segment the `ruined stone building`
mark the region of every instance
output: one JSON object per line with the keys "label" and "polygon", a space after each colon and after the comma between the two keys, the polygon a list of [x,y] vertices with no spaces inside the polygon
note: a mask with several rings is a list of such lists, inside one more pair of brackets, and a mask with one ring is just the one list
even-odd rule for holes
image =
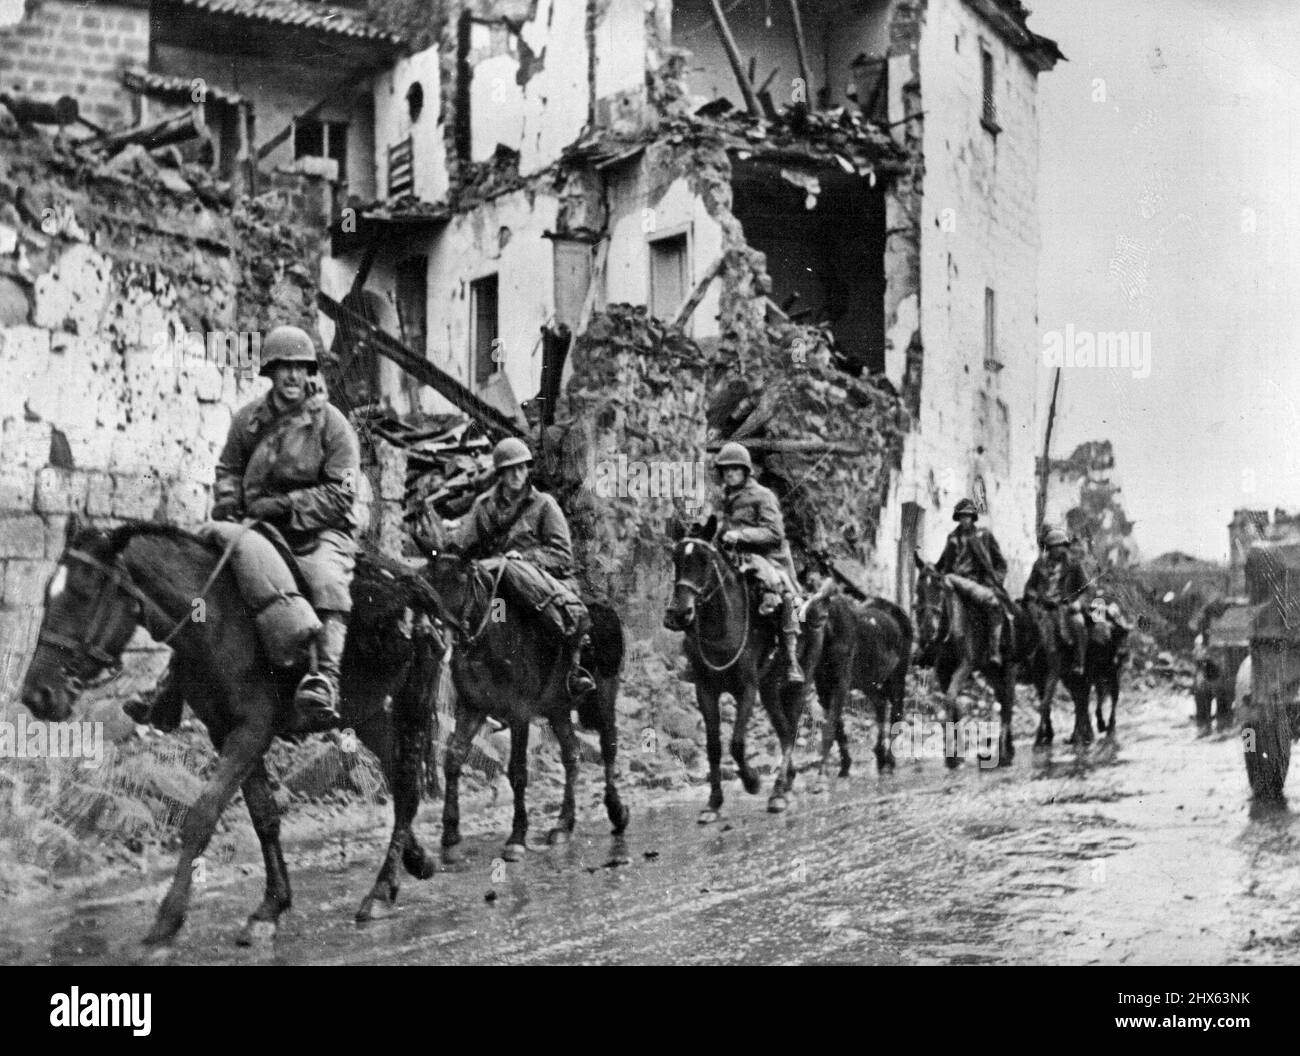
{"label": "ruined stone building", "polygon": [[[627,618],[636,633],[658,626],[666,517],[696,511],[680,494],[592,489],[599,466],[694,466],[727,437],[745,440],[781,498],[797,549],[851,559],[865,587],[908,602],[912,549],[937,557],[957,498],[972,494],[1004,546],[1017,590],[1035,554],[1037,171],[1036,79],[1062,57],[1053,43],[1032,33],[1017,0],[756,0],[722,5],[731,58],[708,0],[396,0],[327,4],[306,0],[28,0],[21,22],[0,29],[0,94],[49,104],[69,95],[80,111],[58,134],[90,140],[177,120],[200,132],[115,152],[96,170],[28,153],[0,191],[0,357],[23,378],[3,412],[7,476],[0,508],[0,637],[21,638],[4,608],[34,602],[68,512],[197,520],[205,515],[215,449],[231,410],[255,390],[197,363],[157,380],[140,373],[152,334],[104,322],[148,310],[153,331],[259,330],[284,320],[316,325],[335,398],[362,423],[375,407],[409,420],[458,408],[530,437],[573,520],[589,590],[639,605]],[[373,498],[390,550],[401,537],[402,468],[371,442]],[[80,274],[97,276],[90,307],[70,316],[59,299]],[[158,184],[167,221],[150,226],[142,188]],[[71,375],[93,379],[62,403],[43,398]],[[41,231],[55,199],[73,203],[76,214]],[[59,179],[22,198],[47,164]],[[161,429],[176,449],[161,456],[149,444]],[[69,340],[99,326],[99,342]]]}
{"label": "ruined stone building", "polygon": [[[878,591],[906,596],[912,549],[937,557],[957,498],[973,494],[1004,545],[1017,587],[1034,556],[1034,464],[1036,446],[1037,78],[1062,58],[1055,44],[1031,32],[1017,0],[800,0],[802,50],[788,2],[728,4],[725,18],[748,86],[742,89],[706,0],[452,0],[439,6],[438,33],[374,79],[376,201],[356,201],[335,227],[334,256],[323,265],[322,290],[333,299],[362,292],[366,310],[440,369],[507,410],[544,389],[548,333],[562,326],[581,335],[606,305],[634,304],[667,323],[700,286],[703,296],[681,328],[707,356],[742,362],[757,330],[778,319],[821,328],[837,365],[897,395],[907,413],[907,428],[874,512],[844,526]],[[379,358],[370,369],[375,387],[400,412],[446,406]],[[805,338],[786,330],[790,364],[798,365]]]}

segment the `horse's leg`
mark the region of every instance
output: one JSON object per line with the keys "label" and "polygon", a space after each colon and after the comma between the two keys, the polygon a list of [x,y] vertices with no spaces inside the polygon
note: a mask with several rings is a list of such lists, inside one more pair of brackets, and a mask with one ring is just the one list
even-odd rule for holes
{"label": "horse's leg", "polygon": [[722,755],[720,710],[718,695],[714,690],[697,683],[696,688],[697,703],[704,720],[706,732],[706,751],[709,767],[711,792],[707,805],[698,818],[699,824],[708,824],[716,821],[724,800],[721,781],[721,761]]}
{"label": "horse's leg", "polygon": [[886,696],[889,704],[888,715],[888,731],[885,738],[884,754],[880,761],[880,768],[892,771],[897,767],[892,745],[895,725],[903,721],[906,689],[906,669],[901,661],[888,680]]}
{"label": "horse's leg", "polygon": [[602,694],[601,723],[599,733],[605,784],[604,801],[608,817],[613,827],[613,835],[620,835],[626,830],[630,817],[629,809],[622,803],[616,784],[616,764],[618,744],[615,703],[617,688],[616,682],[613,691],[606,693],[604,685],[600,690]]}
{"label": "horse's leg", "polygon": [[[951,724],[954,731],[961,720],[960,695],[973,669],[973,664],[969,656],[963,654],[946,690],[947,704],[947,722]],[[950,768],[956,768],[963,760],[957,748],[960,739],[954,736],[954,749],[952,753],[947,752],[948,740],[945,730],[945,764]]]}
{"label": "horse's leg", "polygon": [[1054,738],[1052,719],[1052,707],[1060,677],[1060,657],[1059,650],[1049,650],[1045,648],[1045,669],[1037,687],[1039,695],[1039,723],[1034,745],[1038,747],[1051,745]]}
{"label": "horse's leg", "polygon": [[[186,814],[181,833],[181,848],[172,882],[158,910],[154,924],[144,941],[146,945],[159,946],[170,942],[183,924],[189,900],[194,862],[207,846],[222,812],[237,788],[246,780],[269,746],[272,736],[273,700],[268,700],[258,712],[257,720],[247,720],[235,727],[224,737],[216,769]],[[240,691],[244,702],[258,695],[258,688],[248,692]],[[275,692],[269,686],[260,688],[260,695],[270,696]],[[247,709],[248,703],[241,703],[240,711]]]}
{"label": "horse's leg", "polygon": [[526,791],[528,781],[527,754],[530,726],[528,722],[512,721],[510,725],[510,737],[511,747],[508,768],[508,776],[513,795],[513,813],[512,828],[503,851],[503,858],[509,862],[518,862],[523,860],[526,854],[526,837],[528,826]]}
{"label": "horse's leg", "polygon": [[237,941],[241,945],[252,945],[255,941],[268,939],[274,936],[279,915],[291,907],[291,892],[280,840],[280,824],[279,811],[271,794],[269,779],[263,759],[257,758],[252,771],[242,784],[242,789],[252,822],[262,848],[267,880],[263,901],[249,918]]}
{"label": "horse's leg", "polygon": [[1014,757],[1013,719],[1018,671],[1018,665],[1013,661],[1004,664],[1003,676],[998,685],[998,695],[1000,706],[1000,731],[998,761],[998,766],[1010,766]]}
{"label": "horse's leg", "polygon": [[[787,692],[778,681],[775,685],[770,684],[762,696],[763,704],[779,740],[781,753],[768,805],[769,813],[783,813],[788,807],[788,794],[793,778],[793,752],[797,731],[797,722],[791,722],[791,712],[787,710],[785,699]],[[742,740],[741,759],[745,755]]]}
{"label": "horse's leg", "polygon": [[761,784],[758,774],[746,763],[746,731],[758,692],[758,687],[753,683],[745,682],[736,701],[736,715],[730,745],[731,754],[736,764],[743,787],[748,794],[758,794]]}
{"label": "horse's leg", "polygon": [[372,889],[364,898],[356,914],[358,924],[385,915],[395,906],[400,886],[399,862],[416,878],[429,879],[435,872],[434,863],[415,839],[412,826],[419,806],[423,727],[431,704],[420,698],[403,700],[399,697],[394,702],[394,756],[392,769],[393,829],[384,859]]}
{"label": "horse's leg", "polygon": [[1074,727],[1067,743],[1077,747],[1090,745],[1094,739],[1089,706],[1091,695],[1091,687],[1085,676],[1073,676],[1065,682],[1074,707]]}
{"label": "horse's leg", "polygon": [[818,794],[824,790],[824,782],[831,749],[836,742],[837,733],[843,706],[843,694],[846,690],[847,675],[842,669],[842,665],[837,662],[833,664],[834,672],[833,679],[818,679],[818,695],[824,702],[824,710],[821,737],[821,756],[813,791]]}
{"label": "horse's leg", "polygon": [[572,724],[567,702],[550,715],[551,727],[559,743],[565,776],[564,792],[557,826],[548,832],[548,844],[555,845],[569,842],[576,824],[576,783],[579,765],[578,742]]}
{"label": "horse's leg", "polygon": [[459,799],[459,779],[474,739],[485,721],[485,716],[468,708],[458,700],[455,717],[455,729],[445,750],[443,828],[441,843],[444,862],[454,863],[460,860],[461,855],[456,849],[461,841]]}

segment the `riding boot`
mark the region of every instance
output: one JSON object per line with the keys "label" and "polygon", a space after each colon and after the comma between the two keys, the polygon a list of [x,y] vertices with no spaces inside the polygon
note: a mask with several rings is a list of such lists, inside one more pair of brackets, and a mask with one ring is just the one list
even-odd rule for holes
{"label": "riding boot", "polygon": [[801,684],[805,682],[805,677],[798,660],[799,627],[796,608],[796,601],[794,595],[785,595],[782,599],[782,634],[784,641],[787,664],[786,684]]}
{"label": "riding boot", "polygon": [[570,643],[569,668],[566,685],[571,701],[576,703],[588,694],[596,690],[596,684],[590,673],[581,665],[582,650],[590,639],[584,635],[575,642]]}
{"label": "riding boot", "polygon": [[174,668],[176,661],[174,655],[159,681],[151,700],[134,699],[123,705],[124,712],[138,725],[150,725],[162,732],[172,732],[179,726],[184,702]]}
{"label": "riding boot", "polygon": [[322,626],[317,639],[315,670],[304,675],[294,694],[294,713],[289,727],[292,733],[319,732],[337,727],[342,723],[338,709],[341,665],[346,640],[348,619],[347,614],[335,611],[320,611]]}
{"label": "riding boot", "polygon": [[1003,623],[1001,609],[990,615],[989,644],[989,663],[996,665],[1002,665],[1002,646]]}

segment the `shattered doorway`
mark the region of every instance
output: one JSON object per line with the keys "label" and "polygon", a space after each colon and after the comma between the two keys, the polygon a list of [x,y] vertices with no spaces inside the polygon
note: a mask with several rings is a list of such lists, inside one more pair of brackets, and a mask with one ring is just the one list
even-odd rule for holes
{"label": "shattered doorway", "polygon": [[884,372],[885,204],[882,188],[871,186],[869,178],[845,172],[837,166],[796,166],[769,161],[746,160],[733,163],[733,212],[742,224],[747,244],[765,254],[774,302],[797,321],[828,324],[845,366],[852,371]]}

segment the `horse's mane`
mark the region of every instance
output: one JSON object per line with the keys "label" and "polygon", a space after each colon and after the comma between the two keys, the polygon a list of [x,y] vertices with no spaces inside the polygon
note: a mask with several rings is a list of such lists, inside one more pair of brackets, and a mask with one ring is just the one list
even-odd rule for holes
{"label": "horse's mane", "polygon": [[193,533],[174,524],[151,521],[129,521],[109,531],[108,537],[108,557],[117,556],[134,538],[148,536],[167,538],[179,542],[189,543],[207,550],[211,547],[202,539]]}

